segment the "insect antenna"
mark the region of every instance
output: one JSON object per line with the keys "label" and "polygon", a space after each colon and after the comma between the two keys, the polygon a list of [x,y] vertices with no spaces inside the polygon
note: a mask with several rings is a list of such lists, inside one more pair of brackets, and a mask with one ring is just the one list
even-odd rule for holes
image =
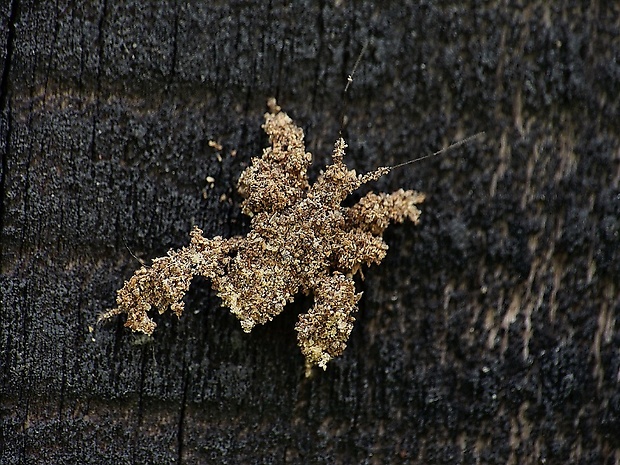
{"label": "insect antenna", "polygon": [[342,137],[342,132],[345,125],[345,121],[348,110],[348,104],[347,93],[350,86],[353,82],[353,78],[357,69],[366,50],[369,44],[369,40],[367,40],[363,46],[358,56],[350,74],[347,77],[347,81],[343,91],[342,98],[342,108],[340,116],[340,124],[339,137]]}
{"label": "insect antenna", "polygon": [[372,181],[376,181],[396,168],[412,164],[428,158],[434,157],[445,153],[453,149],[470,142],[484,135],[486,132],[480,132],[476,134],[453,143],[447,147],[433,153],[416,158],[396,165],[390,166],[380,167],[372,171],[360,176],[360,183],[363,184]]}
{"label": "insect antenna", "polygon": [[[408,165],[430,158],[440,155],[470,142],[483,136],[486,132],[482,131],[453,143],[446,147],[433,153],[429,154],[392,166],[380,167],[362,176],[362,183],[378,179],[396,168]],[[339,137],[342,138],[342,134],[345,124],[345,120],[348,109],[348,105],[349,101],[347,97],[347,93],[350,86],[353,82],[354,75],[369,44],[368,39],[363,46],[357,58],[350,74],[348,75],[346,84],[343,91],[342,104],[342,109],[340,117],[340,124]]]}
{"label": "insect antenna", "polygon": [[444,148],[431,154],[429,154],[407,161],[396,165],[385,167],[383,168],[390,170],[415,163],[425,159],[431,158],[445,153],[451,150],[460,146],[468,143],[482,136],[486,133],[483,131],[470,136],[453,143],[447,147]]}
{"label": "insect antenna", "polygon": [[145,261],[135,255],[131,249],[129,247],[126,241],[124,235],[122,238],[124,244],[126,248],[134,259],[135,259],[143,266],[145,265]]}

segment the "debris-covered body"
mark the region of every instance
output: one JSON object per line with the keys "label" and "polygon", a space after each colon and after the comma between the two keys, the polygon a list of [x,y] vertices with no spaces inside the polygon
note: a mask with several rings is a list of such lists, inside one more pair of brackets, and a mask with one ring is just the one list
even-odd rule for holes
{"label": "debris-covered body", "polygon": [[353,278],[363,264],[380,263],[388,249],[381,235],[390,222],[418,221],[420,212],[416,206],[424,200],[424,194],[401,190],[391,194],[368,194],[351,208],[341,206],[342,201],[365,182],[377,179],[390,170],[385,167],[362,176],[347,168],[343,161],[345,142],[340,138],[335,145],[332,162],[311,186],[306,173],[312,158],[305,150],[302,131],[271,99],[264,127],[272,145],[241,174],[238,191],[245,199],[242,204],[242,211],[251,216],[251,231],[244,237],[206,239],[197,227],[192,232],[190,245],[153,261],[152,266],[139,269],[117,294],[117,308],[106,313],[103,319],[122,313],[127,313],[126,327],[151,334],[156,325],[146,314],[154,306],[162,313],[169,308],[180,317],[184,309],[183,297],[194,275],[199,275],[209,279],[223,302],[240,321],[244,331],[249,332],[257,324],[264,324],[280,313],[299,291],[314,294],[314,305],[308,313],[300,315],[296,328],[299,344],[309,366],[317,364],[324,368],[327,362],[342,353],[351,331],[360,294],[356,294]]}

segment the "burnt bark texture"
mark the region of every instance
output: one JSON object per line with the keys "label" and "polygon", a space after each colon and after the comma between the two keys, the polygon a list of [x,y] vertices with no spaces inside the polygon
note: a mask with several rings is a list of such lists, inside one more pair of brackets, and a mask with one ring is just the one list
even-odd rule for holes
{"label": "burnt bark texture", "polygon": [[[0,397],[0,460],[1,464],[148,463],[370,463],[469,463],[473,464],[620,463],[620,61],[620,8],[616,2],[477,2],[309,2],[55,1],[4,0],[0,5],[0,226],[1,230]],[[346,162],[361,172],[419,157],[482,130],[486,138],[394,172],[370,186],[374,190],[416,189],[426,193],[420,225],[393,225],[385,234],[391,250],[381,266],[366,269],[357,321],[344,355],[307,379],[293,328],[298,315],[312,304],[308,297],[248,336],[203,280],[192,283],[182,319],[164,314],[152,338],[136,336],[123,327],[123,318],[97,326],[98,315],[115,305],[116,292],[141,264],[187,243],[194,224],[208,236],[246,234],[249,220],[241,214],[235,181],[253,156],[260,156],[268,141],[260,128],[268,97],[273,97],[306,132],[307,148],[314,154],[313,177],[328,161],[345,113],[342,133],[349,145]],[[342,90],[359,52],[368,43],[346,98]]]}

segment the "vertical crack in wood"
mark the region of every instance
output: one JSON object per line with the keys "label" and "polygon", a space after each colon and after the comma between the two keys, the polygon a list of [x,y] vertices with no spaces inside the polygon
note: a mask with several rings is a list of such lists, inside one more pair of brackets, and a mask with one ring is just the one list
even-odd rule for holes
{"label": "vertical crack in wood", "polygon": [[189,379],[189,371],[186,364],[184,362],[183,373],[183,390],[181,402],[177,432],[177,463],[180,465],[183,463],[184,444],[184,428],[186,412],[187,399]]}
{"label": "vertical crack in wood", "polygon": [[1,157],[0,164],[0,273],[3,269],[3,265],[5,241],[1,240],[4,230],[6,211],[6,181],[8,169],[8,162],[10,155],[10,141],[12,132],[10,102],[9,97],[9,77],[13,54],[15,34],[15,25],[18,12],[18,1],[14,0],[11,5],[8,23],[8,32],[6,46],[6,56],[0,79],[0,134],[4,134],[4,141],[0,142],[3,147],[0,156]]}
{"label": "vertical crack in wood", "polygon": [[104,33],[105,24],[108,8],[108,0],[103,0],[101,15],[98,24],[97,46],[98,50],[99,60],[97,68],[95,100],[92,123],[92,138],[90,148],[91,156],[93,161],[96,161],[96,147],[97,125],[97,121],[99,114],[100,104],[102,72],[103,66],[105,44]]}

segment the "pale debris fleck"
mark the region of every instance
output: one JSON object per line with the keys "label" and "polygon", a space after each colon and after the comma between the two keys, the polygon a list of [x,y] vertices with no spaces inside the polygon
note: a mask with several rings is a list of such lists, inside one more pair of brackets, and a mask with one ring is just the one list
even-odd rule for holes
{"label": "pale debris fleck", "polygon": [[209,140],[208,143],[209,146],[213,148],[218,152],[223,150],[223,146],[218,142],[213,140]]}

